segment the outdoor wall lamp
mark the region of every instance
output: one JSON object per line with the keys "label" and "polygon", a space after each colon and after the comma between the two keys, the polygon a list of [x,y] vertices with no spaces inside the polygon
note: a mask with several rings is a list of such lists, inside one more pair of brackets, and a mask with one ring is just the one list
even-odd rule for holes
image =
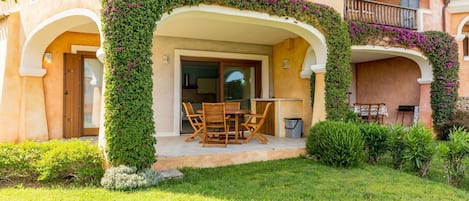
{"label": "outdoor wall lamp", "polygon": [[284,69],[288,69],[290,66],[289,60],[288,59],[284,59],[282,63],[284,64],[282,65]]}
{"label": "outdoor wall lamp", "polygon": [[164,55],[163,58],[163,63],[165,64],[169,64],[169,56],[168,55]]}
{"label": "outdoor wall lamp", "polygon": [[43,61],[48,64],[50,64],[52,61],[52,53],[45,52],[47,53],[44,53],[43,57]]}

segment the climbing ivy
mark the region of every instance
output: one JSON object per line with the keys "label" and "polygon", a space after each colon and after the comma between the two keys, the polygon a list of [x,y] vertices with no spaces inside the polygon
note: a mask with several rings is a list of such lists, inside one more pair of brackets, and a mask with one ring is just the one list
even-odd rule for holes
{"label": "climbing ivy", "polygon": [[155,160],[155,152],[154,123],[152,111],[151,48],[155,23],[161,15],[181,6],[196,6],[200,4],[216,5],[265,13],[272,15],[290,18],[309,24],[323,32],[326,36],[328,55],[326,66],[326,110],[328,114],[328,119],[335,120],[345,119],[347,107],[346,93],[351,83],[350,60],[350,41],[347,29],[347,25],[335,10],[326,6],[302,0],[125,0],[102,0],[102,17],[104,37],[105,63],[105,79],[106,83],[105,94],[105,105],[106,113],[104,118],[107,147],[106,151],[110,162],[114,165],[122,164],[142,168],[150,166]]}
{"label": "climbing ivy", "polygon": [[153,35],[155,28],[155,23],[162,12],[156,5],[160,2],[153,0],[102,0],[102,16],[104,39],[105,65],[105,107],[104,126],[107,145],[105,150],[112,165],[116,166],[121,164],[129,166],[134,166],[141,169],[150,167],[156,160],[154,147],[156,143],[152,106],[152,68],[151,51]]}
{"label": "climbing ivy", "polygon": [[372,25],[354,21],[349,21],[349,32],[353,45],[381,45],[397,47],[412,48],[416,48],[422,52],[429,60],[433,67],[432,69],[434,79],[431,85],[431,102],[433,123],[437,129],[446,121],[451,118],[457,101],[458,95],[459,80],[458,73],[459,69],[458,52],[458,47],[453,37],[447,33],[435,31],[419,32],[406,29],[377,25]]}

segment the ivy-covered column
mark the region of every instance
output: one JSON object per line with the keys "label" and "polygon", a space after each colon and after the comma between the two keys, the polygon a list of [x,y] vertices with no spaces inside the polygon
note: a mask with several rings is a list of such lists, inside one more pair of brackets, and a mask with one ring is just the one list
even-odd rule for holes
{"label": "ivy-covered column", "polygon": [[105,66],[105,84],[104,102],[105,106],[104,125],[106,140],[105,150],[109,161],[113,166],[120,165],[134,166],[141,169],[150,167],[156,161],[155,148],[156,140],[154,136],[155,131],[152,107],[152,70],[151,49],[154,30],[164,4],[154,0],[102,0],[102,17],[104,38]]}

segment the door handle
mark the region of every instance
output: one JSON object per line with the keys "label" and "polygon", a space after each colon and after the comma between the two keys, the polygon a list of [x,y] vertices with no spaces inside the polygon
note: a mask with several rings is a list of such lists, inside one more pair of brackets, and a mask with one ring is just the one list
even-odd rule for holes
{"label": "door handle", "polygon": [[64,95],[68,95],[68,90],[65,90],[64,93]]}

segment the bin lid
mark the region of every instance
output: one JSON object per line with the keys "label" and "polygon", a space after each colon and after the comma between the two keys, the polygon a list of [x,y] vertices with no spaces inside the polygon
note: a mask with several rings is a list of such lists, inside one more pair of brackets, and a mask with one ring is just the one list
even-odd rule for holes
{"label": "bin lid", "polygon": [[299,117],[288,117],[283,119],[287,120],[301,120],[301,118]]}

